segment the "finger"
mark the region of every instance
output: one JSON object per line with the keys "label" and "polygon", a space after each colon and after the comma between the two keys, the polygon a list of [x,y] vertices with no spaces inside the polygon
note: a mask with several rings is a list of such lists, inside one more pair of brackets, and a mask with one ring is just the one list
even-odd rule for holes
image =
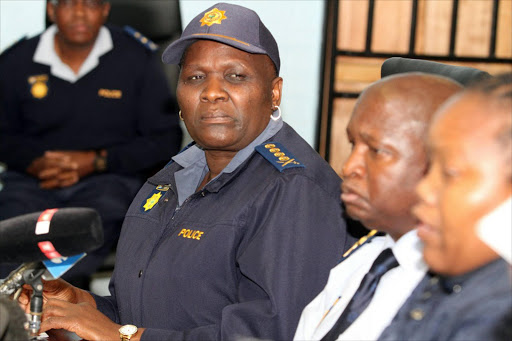
{"label": "finger", "polygon": [[59,175],[60,172],[61,174],[61,169],[57,167],[52,167],[50,168],[46,168],[39,172],[38,177],[39,179],[44,180],[50,179],[55,177]]}
{"label": "finger", "polygon": [[56,179],[50,179],[52,180],[48,180],[42,181],[40,183],[40,187],[43,189],[51,189],[58,188],[59,184],[59,181]]}
{"label": "finger", "polygon": [[67,187],[72,185],[78,182],[79,181],[79,177],[77,172],[75,171],[71,172],[68,172],[67,171],[66,176],[59,177],[59,186],[62,187]]}

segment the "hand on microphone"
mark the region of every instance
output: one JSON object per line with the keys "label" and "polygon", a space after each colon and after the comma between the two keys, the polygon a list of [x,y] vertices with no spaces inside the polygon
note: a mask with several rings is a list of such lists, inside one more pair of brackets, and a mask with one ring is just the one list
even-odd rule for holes
{"label": "hand on microphone", "polygon": [[[84,340],[119,340],[119,334],[118,330],[122,326],[115,323],[106,316],[96,309],[96,304],[93,298],[87,291],[75,287],[61,279],[49,281],[43,281],[44,285],[43,294],[43,312],[40,332],[46,332],[51,338],[52,330],[58,330],[63,329],[76,334]],[[30,308],[30,304],[31,290],[30,286],[23,286],[23,292],[19,299],[20,304],[27,313]],[[134,341],[138,340],[144,329],[143,328],[131,339]]]}

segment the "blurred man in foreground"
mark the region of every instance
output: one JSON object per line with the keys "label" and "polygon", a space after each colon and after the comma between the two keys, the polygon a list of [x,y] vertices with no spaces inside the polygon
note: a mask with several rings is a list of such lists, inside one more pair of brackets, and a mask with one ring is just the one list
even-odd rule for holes
{"label": "blurred man in foreground", "polygon": [[[424,243],[424,258],[431,271],[423,279],[380,338],[384,340],[495,340],[505,316],[512,308],[512,294],[509,267],[503,259],[477,236],[476,226],[480,218],[511,196],[512,192],[512,75],[508,74],[478,84],[450,100],[438,111],[430,129],[428,145],[431,157],[431,165],[427,176],[418,186],[420,201],[414,208],[414,213],[421,221],[418,227],[418,235]],[[508,335],[512,326],[507,325]]]}

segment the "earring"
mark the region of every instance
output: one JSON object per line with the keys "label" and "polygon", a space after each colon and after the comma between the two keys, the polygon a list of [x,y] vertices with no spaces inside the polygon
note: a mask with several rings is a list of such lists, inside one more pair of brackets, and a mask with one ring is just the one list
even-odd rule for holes
{"label": "earring", "polygon": [[275,106],[274,107],[273,109],[274,113],[277,109],[278,113],[278,116],[274,116],[273,114],[273,112],[270,116],[271,119],[275,121],[277,121],[281,118],[282,114],[281,116],[281,110],[279,106],[277,105]]}
{"label": "earring", "polygon": [[181,109],[179,112],[179,117],[181,121],[184,121],[184,118],[183,120]]}

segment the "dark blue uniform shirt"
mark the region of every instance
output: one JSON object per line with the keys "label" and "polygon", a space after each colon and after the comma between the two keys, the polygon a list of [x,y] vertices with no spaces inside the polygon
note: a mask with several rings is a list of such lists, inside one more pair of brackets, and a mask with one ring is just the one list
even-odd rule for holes
{"label": "dark blue uniform shirt", "polygon": [[108,170],[115,173],[134,174],[152,167],[176,154],[180,147],[182,135],[177,114],[176,102],[171,95],[157,54],[152,52],[120,29],[108,26],[114,44],[113,49],[100,57],[99,64],[74,84],[50,74],[50,66],[36,63],[32,60],[39,41],[39,36],[17,44],[0,56],[0,161],[6,163],[9,169],[23,172],[32,161],[47,150],[86,150],[106,148],[108,152]]}
{"label": "dark blue uniform shirt", "polygon": [[499,259],[480,268],[470,273],[454,277],[443,277],[427,274],[417,287],[379,338],[379,340],[411,340],[426,341],[459,340],[463,341],[474,340],[496,340],[495,335],[503,320],[512,307],[512,294],[510,268],[504,260]]}
{"label": "dark blue uniform shirt", "polygon": [[117,250],[116,265],[110,287],[112,297],[95,297],[99,309],[117,323],[128,323],[147,328],[142,335],[143,340],[217,339],[232,340],[242,337],[282,340],[292,340],[302,309],[322,290],[330,270],[340,261],[342,253],[356,240],[347,236],[340,198],[340,179],[328,164],[288,125],[284,124],[279,131],[260,147],[270,150],[279,143],[287,149],[286,155],[276,154],[284,160],[293,159],[301,166],[289,167],[283,162],[271,162],[254,149],[243,163],[231,172],[222,174],[199,191],[191,195],[179,207],[174,174],[184,168],[175,161],[147,181],[135,198],[126,216]]}

